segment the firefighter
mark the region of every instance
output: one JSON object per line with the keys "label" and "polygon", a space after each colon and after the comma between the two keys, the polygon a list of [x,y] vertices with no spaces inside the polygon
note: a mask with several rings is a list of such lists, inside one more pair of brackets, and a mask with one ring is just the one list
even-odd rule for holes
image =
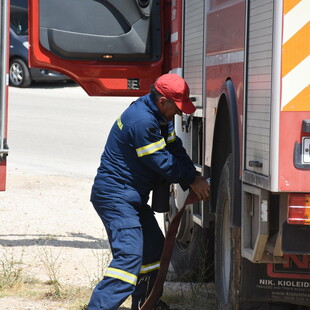
{"label": "firefighter", "polygon": [[[149,293],[154,283],[160,264],[160,259],[164,238],[156,220],[152,208],[148,205],[149,195],[158,179],[164,179],[170,183],[179,183],[184,190],[191,189],[202,200],[208,199],[209,193],[209,186],[205,179],[196,175],[195,167],[183,147],[180,139],[176,136],[173,126],[173,115],[192,114],[196,109],[189,97],[189,88],[185,80],[176,74],[165,74],[158,78],[152,86],[150,93],[137,99],[118,118],[111,129],[92,188],[91,200],[106,229],[112,253],[113,258],[105,273],[104,277],[94,289],[88,306],[88,310],[113,310],[118,308],[128,296],[132,295],[132,310],[139,310]],[[166,303],[159,301],[155,309],[160,310],[170,309]]]}

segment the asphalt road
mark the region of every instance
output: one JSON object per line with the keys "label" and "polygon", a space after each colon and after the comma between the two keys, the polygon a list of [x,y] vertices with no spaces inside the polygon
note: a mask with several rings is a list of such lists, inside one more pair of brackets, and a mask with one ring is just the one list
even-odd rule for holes
{"label": "asphalt road", "polygon": [[9,149],[8,167],[25,169],[30,170],[34,173],[46,173],[85,177],[94,177],[105,142],[110,129],[115,120],[121,113],[135,98],[129,97],[89,97],[82,88],[74,84],[61,84],[51,85],[39,84],[33,87],[24,89],[9,87],[9,117],[8,140]]}
{"label": "asphalt road", "polygon": [[[9,154],[7,162],[8,172],[18,169],[32,175],[60,175],[93,180],[100,162],[100,158],[111,127],[117,118],[136,97],[90,97],[78,84],[44,84],[40,83],[28,88],[9,88],[9,105],[8,136]],[[157,214],[159,224],[163,230],[162,214]]]}

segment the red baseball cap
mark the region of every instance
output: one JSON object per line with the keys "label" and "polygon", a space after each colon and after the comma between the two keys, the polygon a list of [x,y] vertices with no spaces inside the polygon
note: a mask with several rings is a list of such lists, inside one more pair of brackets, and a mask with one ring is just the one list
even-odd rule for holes
{"label": "red baseball cap", "polygon": [[177,74],[164,74],[157,79],[154,84],[155,89],[165,97],[168,99],[173,100],[178,108],[185,114],[191,114],[195,112],[196,108],[193,104],[189,97],[189,88],[185,80]]}

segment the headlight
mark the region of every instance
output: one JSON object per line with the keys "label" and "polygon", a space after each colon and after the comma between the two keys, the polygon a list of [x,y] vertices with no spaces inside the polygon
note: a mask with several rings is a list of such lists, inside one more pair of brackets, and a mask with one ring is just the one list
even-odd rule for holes
{"label": "headlight", "polygon": [[23,41],[23,46],[28,49],[29,49],[29,43],[30,42],[26,41],[24,43]]}

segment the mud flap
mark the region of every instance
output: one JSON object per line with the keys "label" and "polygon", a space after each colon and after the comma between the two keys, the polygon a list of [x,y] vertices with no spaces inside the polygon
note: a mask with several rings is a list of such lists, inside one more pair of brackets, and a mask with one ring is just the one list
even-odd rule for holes
{"label": "mud flap", "polygon": [[310,255],[285,255],[286,263],[276,264],[254,264],[244,258],[242,262],[242,273],[240,295],[240,300],[243,302],[251,301],[264,302],[281,302],[309,306],[310,302]]}

